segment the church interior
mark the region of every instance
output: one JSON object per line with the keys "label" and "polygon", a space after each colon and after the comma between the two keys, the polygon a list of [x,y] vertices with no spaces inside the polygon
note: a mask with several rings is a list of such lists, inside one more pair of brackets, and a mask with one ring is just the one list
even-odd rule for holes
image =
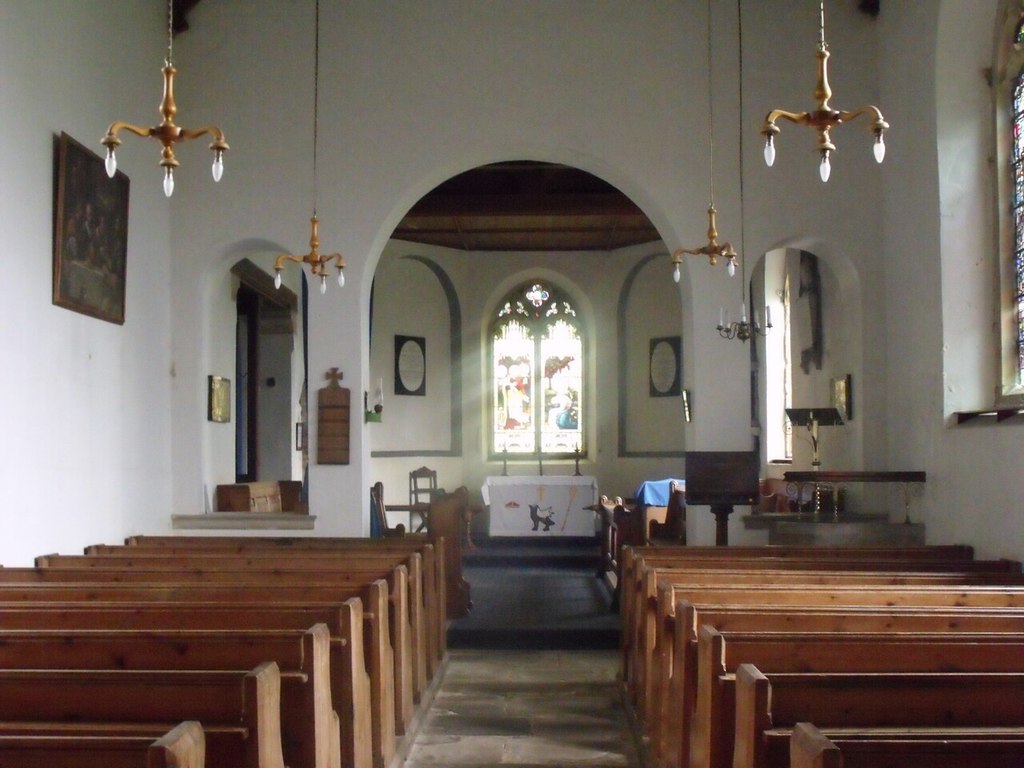
{"label": "church interior", "polygon": [[[4,419],[3,486],[16,497],[0,513],[0,607],[17,577],[45,560],[139,538],[217,543],[302,539],[308,547],[276,589],[295,597],[333,542],[345,550],[347,595],[377,620],[391,599],[422,608],[377,649],[396,669],[336,706],[342,745],[284,744],[290,766],[399,768],[399,763],[659,765],[734,765],[687,725],[680,745],[668,731],[672,640],[643,627],[656,603],[678,623],[671,576],[648,587],[629,547],[650,543],[644,507],[668,508],[677,484],[688,496],[670,534],[679,553],[648,552],[650,569],[728,568],[723,552],[741,563],[766,546],[819,546],[853,571],[866,571],[843,548],[891,547],[875,563],[891,585],[957,583],[895,565],[895,550],[963,555],[1014,597],[1024,553],[1024,141],[1024,6],[1020,1],[676,0],[648,4],[610,0],[116,0],[0,0],[1,212],[7,237],[0,398],[20,407]],[[594,728],[635,734],[621,750],[596,737],[592,750],[557,750],[442,753],[429,702],[476,695],[484,647],[509,654],[509,644],[562,655],[498,664],[494,684],[530,697],[560,672],[583,675],[558,684],[602,710],[622,686],[626,705]],[[565,589],[565,605],[607,600],[617,613],[509,641],[536,608],[486,561],[538,557],[531,569],[585,571],[565,548],[584,540],[599,570]],[[547,734],[547,715],[529,714],[509,727]],[[802,727],[792,745],[817,745],[828,736]],[[480,603],[493,591],[512,594],[510,609]],[[208,599],[247,601],[210,582]],[[461,506],[450,519],[433,502],[455,497]],[[426,587],[446,590],[437,618]],[[494,615],[505,641],[477,621]],[[518,576],[543,598],[553,587]],[[195,554],[207,576],[224,566]],[[1024,632],[1018,613],[1000,631]],[[461,710],[440,720],[466,729]],[[410,740],[424,722],[427,744]]]}

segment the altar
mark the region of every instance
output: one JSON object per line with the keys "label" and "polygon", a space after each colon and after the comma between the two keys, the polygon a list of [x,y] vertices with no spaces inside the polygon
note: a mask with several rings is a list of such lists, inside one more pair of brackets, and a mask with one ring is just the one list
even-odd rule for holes
{"label": "altar", "polygon": [[590,476],[496,476],[487,478],[481,490],[484,502],[490,508],[489,536],[556,536],[593,537],[595,533],[595,512],[591,508],[598,500],[597,479]]}

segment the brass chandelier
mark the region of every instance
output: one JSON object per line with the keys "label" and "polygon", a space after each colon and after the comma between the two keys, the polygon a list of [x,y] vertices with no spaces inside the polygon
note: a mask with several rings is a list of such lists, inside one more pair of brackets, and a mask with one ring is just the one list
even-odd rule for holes
{"label": "brass chandelier", "polygon": [[177,111],[173,93],[173,79],[176,72],[172,62],[173,26],[173,0],[168,0],[168,38],[167,55],[163,66],[164,88],[159,111],[163,119],[159,125],[147,128],[120,121],[112,122],[101,142],[107,149],[105,168],[109,177],[113,178],[117,169],[115,150],[122,143],[116,134],[122,129],[145,138],[155,138],[160,141],[163,147],[160,164],[164,169],[163,191],[170,198],[174,189],[173,171],[180,165],[174,154],[174,143],[193,139],[208,134],[214,136],[209,148],[215,153],[211,171],[215,182],[221,179],[223,172],[223,155],[229,148],[222,130],[213,124],[192,130],[179,127],[173,122]]}
{"label": "brass chandelier", "polygon": [[775,109],[767,114],[761,132],[765,136],[764,157],[769,168],[774,163],[776,152],[773,139],[780,131],[776,120],[784,119],[794,123],[813,127],[818,133],[818,149],[821,157],[819,172],[822,181],[827,182],[830,175],[830,155],[836,148],[830,137],[830,130],[841,123],[850,121],[864,114],[874,117],[870,127],[875,137],[873,151],[876,162],[881,163],[885,154],[884,133],[889,127],[878,108],[872,105],[864,106],[852,111],[835,110],[829,103],[832,94],[827,75],[827,61],[830,55],[825,41],[824,26],[824,0],[819,1],[819,28],[817,53],[818,65],[817,81],[814,93],[817,104],[817,109],[798,113]]}
{"label": "brass chandelier", "polygon": [[337,269],[337,282],[339,287],[343,287],[345,283],[344,269],[345,263],[341,253],[321,254],[319,249],[320,243],[318,229],[318,220],[316,207],[318,187],[317,164],[318,130],[318,89],[319,51],[319,0],[315,1],[314,88],[313,145],[313,213],[311,219],[310,252],[302,256],[284,254],[277,257],[274,264],[275,275],[274,282],[276,288],[280,288],[282,280],[281,272],[287,262],[310,265],[310,273],[319,280],[321,294],[326,293],[327,281],[331,261]]}
{"label": "brass chandelier", "polygon": [[719,257],[727,259],[727,270],[730,277],[735,275],[738,255],[730,242],[719,243],[716,219],[717,211],[714,204],[714,154],[713,127],[714,119],[712,83],[711,26],[711,0],[708,0],[707,17],[707,46],[708,112],[709,166],[709,190],[710,200],[708,210],[708,228],[707,232],[708,242],[704,245],[697,248],[678,248],[670,255],[673,266],[673,279],[677,284],[681,279],[680,269],[684,255],[706,255],[711,266],[716,266]]}

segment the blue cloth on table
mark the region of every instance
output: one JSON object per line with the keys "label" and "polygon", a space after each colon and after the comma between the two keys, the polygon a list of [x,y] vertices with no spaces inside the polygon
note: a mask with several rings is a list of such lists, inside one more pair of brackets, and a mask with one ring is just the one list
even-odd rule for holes
{"label": "blue cloth on table", "polygon": [[669,478],[662,480],[651,480],[642,482],[634,492],[634,497],[637,503],[649,506],[668,506],[671,487],[672,482],[685,489],[685,480]]}

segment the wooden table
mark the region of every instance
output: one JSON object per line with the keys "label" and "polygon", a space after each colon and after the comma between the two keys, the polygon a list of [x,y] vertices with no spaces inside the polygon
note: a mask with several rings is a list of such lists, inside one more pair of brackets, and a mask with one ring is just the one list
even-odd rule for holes
{"label": "wooden table", "polygon": [[866,483],[898,483],[902,486],[904,501],[905,520],[909,523],[909,484],[926,482],[926,475],[925,471],[854,471],[819,470],[815,471],[787,471],[783,476],[786,481],[798,484],[815,483],[815,515],[820,511],[817,487],[822,484],[838,484],[855,482]]}

